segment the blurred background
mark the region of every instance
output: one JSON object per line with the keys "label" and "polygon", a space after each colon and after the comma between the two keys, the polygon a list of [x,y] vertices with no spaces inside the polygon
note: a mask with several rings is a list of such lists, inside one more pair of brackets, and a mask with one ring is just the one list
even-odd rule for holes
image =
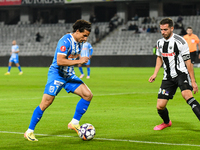
{"label": "blurred background", "polygon": [[165,17],[170,17],[174,22],[175,29],[174,32],[182,36],[186,34],[185,29],[190,25],[193,29],[193,33],[200,37],[200,15],[200,0],[113,0],[11,0],[0,0],[0,66],[7,66],[10,55],[12,41],[16,40],[20,50],[19,56],[21,66],[50,66],[58,40],[65,34],[68,32],[72,32],[72,26],[75,21],[79,19],[84,19],[92,23],[92,30],[88,40],[92,45],[94,50],[91,66],[109,66],[142,67],[151,67],[155,65],[155,55],[153,55],[153,48],[155,47],[157,39],[162,38],[159,29],[159,21]]}

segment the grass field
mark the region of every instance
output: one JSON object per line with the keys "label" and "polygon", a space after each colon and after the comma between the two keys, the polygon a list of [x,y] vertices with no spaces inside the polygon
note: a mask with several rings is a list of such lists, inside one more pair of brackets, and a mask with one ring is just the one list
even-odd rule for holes
{"label": "grass field", "polygon": [[[73,130],[67,130],[67,125],[72,119],[76,105],[80,98],[73,94],[69,94],[63,90],[59,93],[54,102],[45,112],[41,120],[36,127],[35,132],[38,142],[30,142],[24,139],[23,134],[27,130],[33,111],[40,103],[43,93],[44,87],[46,83],[48,68],[22,67],[24,74],[21,76],[18,75],[18,69],[13,67],[9,76],[3,76],[8,67],[1,67],[0,70],[0,143],[0,149],[13,150],[24,150],[28,149],[47,150],[62,150],[66,149],[79,150],[113,150],[117,149],[152,150],[193,150],[200,149],[200,123],[190,108],[181,96],[180,90],[178,90],[173,100],[168,103],[168,108],[172,122],[172,127],[166,129],[161,131],[154,131],[152,127],[163,122],[156,112],[156,102],[158,90],[162,79],[163,70],[161,69],[155,82],[150,84],[147,79],[153,74],[154,68],[132,68],[126,67],[122,68],[102,67],[91,67],[91,79],[82,78],[91,90],[94,96],[90,106],[87,112],[82,118],[80,124],[86,123],[90,123],[94,125],[96,129],[96,137],[91,141],[82,141]],[[200,69],[195,67],[196,80],[200,83]],[[195,97],[200,103],[200,94],[196,94]],[[80,75],[78,68],[75,68],[76,74]],[[86,73],[86,68],[83,69]]]}

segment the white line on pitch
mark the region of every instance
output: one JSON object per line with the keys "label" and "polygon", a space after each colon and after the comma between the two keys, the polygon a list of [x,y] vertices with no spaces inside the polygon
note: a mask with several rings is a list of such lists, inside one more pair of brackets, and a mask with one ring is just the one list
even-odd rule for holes
{"label": "white line on pitch", "polygon": [[[117,93],[103,94],[94,94],[94,98],[96,96],[105,96],[120,95],[135,94],[142,93],[140,92],[129,92],[127,93]],[[37,97],[27,98],[0,98],[0,102],[2,100],[16,100],[31,99],[42,99],[42,95],[41,97]],[[72,94],[74,95],[70,94],[72,95],[61,96],[57,96],[56,98],[71,97],[77,97],[77,95]],[[141,92],[144,93],[158,93],[156,92]]]}
{"label": "white line on pitch", "polygon": [[[95,138],[93,139],[107,141],[123,142],[139,143],[148,144],[163,145],[178,146],[187,146],[196,147],[200,147],[200,145],[191,144],[187,144],[171,143],[158,142],[144,141],[131,140],[121,139],[115,139],[99,138]],[[48,136],[46,137],[50,136],[49,137],[51,136],[54,137],[52,136],[56,137],[71,138],[75,138],[78,136],[74,137],[76,136],[59,135],[55,135],[43,134],[36,134],[34,135],[43,136]],[[19,132],[14,132],[4,131],[0,131],[0,133],[15,134],[22,134],[22,135],[25,133]]]}

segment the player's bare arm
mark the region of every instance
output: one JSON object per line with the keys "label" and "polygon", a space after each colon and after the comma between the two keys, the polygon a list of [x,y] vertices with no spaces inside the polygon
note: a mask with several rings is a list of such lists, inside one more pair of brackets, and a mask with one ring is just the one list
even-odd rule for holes
{"label": "player's bare arm", "polygon": [[195,80],[194,72],[193,67],[191,63],[191,60],[187,60],[186,62],[185,60],[185,63],[187,67],[191,80],[192,85],[194,94],[196,94],[198,91],[198,87]]}
{"label": "player's bare arm", "polygon": [[153,83],[151,82],[155,81],[156,76],[157,78],[157,74],[159,71],[160,67],[161,67],[163,62],[161,57],[159,56],[158,55],[156,62],[155,70],[153,75],[149,78],[149,82]]}
{"label": "player's bare arm", "polygon": [[89,57],[82,57],[78,60],[72,60],[66,59],[66,56],[61,54],[58,54],[57,57],[57,64],[60,66],[71,66],[79,64],[83,64],[88,62]]}

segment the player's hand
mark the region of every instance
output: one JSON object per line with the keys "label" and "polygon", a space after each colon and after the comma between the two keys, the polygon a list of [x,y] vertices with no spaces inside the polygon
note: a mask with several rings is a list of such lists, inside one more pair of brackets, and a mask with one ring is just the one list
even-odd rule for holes
{"label": "player's hand", "polygon": [[198,87],[196,83],[197,82],[192,82],[192,85],[194,94],[198,93]]}
{"label": "player's hand", "polygon": [[152,75],[149,79],[150,84],[151,83],[155,81],[156,75]]}
{"label": "player's hand", "polygon": [[89,57],[81,57],[79,60],[81,65],[82,64],[87,63],[89,59]]}

